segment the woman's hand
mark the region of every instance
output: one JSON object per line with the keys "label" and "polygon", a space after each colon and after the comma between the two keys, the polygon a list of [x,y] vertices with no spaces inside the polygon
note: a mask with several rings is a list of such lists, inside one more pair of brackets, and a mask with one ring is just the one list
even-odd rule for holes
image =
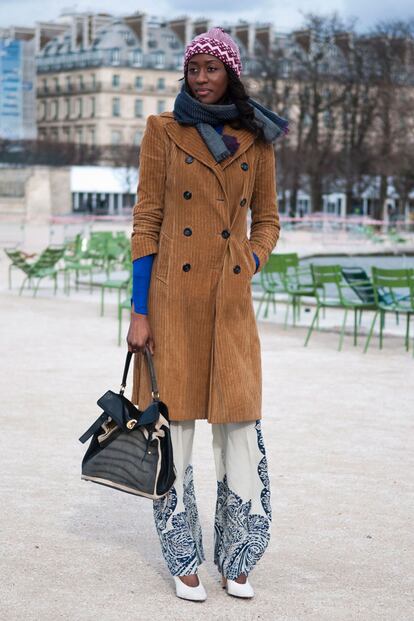
{"label": "woman's hand", "polygon": [[127,336],[128,351],[135,353],[136,352],[144,352],[146,346],[148,346],[149,351],[154,354],[155,345],[151,329],[147,315],[136,313],[132,310],[130,324]]}

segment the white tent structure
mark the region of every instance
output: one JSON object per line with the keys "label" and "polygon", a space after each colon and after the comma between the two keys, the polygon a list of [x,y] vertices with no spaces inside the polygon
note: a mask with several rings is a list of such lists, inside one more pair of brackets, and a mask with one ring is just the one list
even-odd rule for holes
{"label": "white tent structure", "polygon": [[116,214],[121,214],[123,209],[130,207],[135,203],[138,178],[138,169],[122,167],[88,166],[72,166],[70,170],[70,183],[72,198],[72,208],[74,213],[94,213],[111,215]]}

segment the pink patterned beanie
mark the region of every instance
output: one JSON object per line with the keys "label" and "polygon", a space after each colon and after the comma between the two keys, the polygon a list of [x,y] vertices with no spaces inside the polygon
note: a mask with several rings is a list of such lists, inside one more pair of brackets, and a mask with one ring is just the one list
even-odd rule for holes
{"label": "pink patterned beanie", "polygon": [[212,55],[216,57],[229,67],[240,77],[242,66],[240,55],[240,51],[237,45],[230,35],[225,32],[221,27],[212,27],[209,31],[196,36],[186,47],[184,57],[184,72],[186,71],[189,60],[193,55],[203,53]]}

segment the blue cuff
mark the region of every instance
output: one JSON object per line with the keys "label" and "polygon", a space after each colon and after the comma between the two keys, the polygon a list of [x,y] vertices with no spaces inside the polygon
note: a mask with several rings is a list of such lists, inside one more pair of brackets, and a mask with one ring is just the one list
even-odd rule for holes
{"label": "blue cuff", "polygon": [[255,273],[256,273],[260,265],[260,261],[257,255],[253,252],[253,256],[255,260],[256,264],[256,269]]}
{"label": "blue cuff", "polygon": [[133,304],[134,309],[136,313],[147,315],[148,311],[147,305],[149,288],[150,286],[152,266],[154,258],[154,254],[150,254],[139,258],[133,261],[133,275],[131,305]]}

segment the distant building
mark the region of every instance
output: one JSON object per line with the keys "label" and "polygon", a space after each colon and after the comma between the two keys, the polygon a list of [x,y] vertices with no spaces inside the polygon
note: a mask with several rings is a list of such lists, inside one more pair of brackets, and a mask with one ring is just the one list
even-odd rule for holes
{"label": "distant building", "polygon": [[[138,13],[121,19],[107,14],[75,13],[66,15],[53,22],[38,22],[34,28],[8,28],[9,35],[32,38],[35,43],[37,74],[37,116],[38,138],[49,141],[68,142],[93,146],[140,144],[148,116],[172,109],[183,75],[183,57],[186,44],[196,35],[204,32],[214,25],[211,20],[180,17],[167,20]],[[250,60],[255,51],[269,48],[273,41],[272,26],[241,23],[227,28],[240,46],[245,73],[248,73]]]}
{"label": "distant building", "polygon": [[105,145],[140,144],[148,115],[159,113],[171,108],[180,87],[179,78],[183,52],[183,47],[173,30],[148,21],[145,16],[121,20],[101,17],[98,21],[94,20],[97,16],[72,16],[67,30],[44,45],[37,55],[38,89],[38,124],[39,138],[56,141],[100,146]]}
{"label": "distant building", "polygon": [[35,114],[36,106],[36,80],[34,51],[35,47],[33,39],[28,41],[2,37],[0,35],[0,138],[12,140],[24,140],[36,138],[36,118]]}

